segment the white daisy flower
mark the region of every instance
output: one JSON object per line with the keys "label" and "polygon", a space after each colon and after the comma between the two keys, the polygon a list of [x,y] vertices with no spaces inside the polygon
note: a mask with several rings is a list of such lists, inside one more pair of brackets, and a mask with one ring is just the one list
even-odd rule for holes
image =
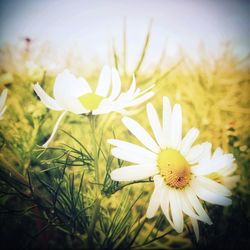
{"label": "white daisy flower", "polygon": [[122,113],[126,111],[127,108],[140,104],[153,96],[154,92],[150,91],[154,85],[143,91],[136,87],[136,82],[134,76],[132,82],[132,83],[128,91],[124,93],[121,93],[121,82],[119,74],[115,68],[111,68],[107,66],[104,66],[101,72],[97,86],[94,92],[88,82],[82,77],[77,78],[67,69],[57,76],[54,86],[54,98],[50,97],[41,87],[38,83],[33,86],[34,90],[46,107],[50,109],[63,112],[59,118],[55,126],[52,134],[48,141],[42,146],[47,147],[54,135],[61,120],[67,111],[77,114],[88,114],[97,115],[107,113],[114,111]]}
{"label": "white daisy flower", "polygon": [[[227,165],[222,165],[218,166],[215,168],[210,168],[209,170],[202,174],[206,174],[209,178],[214,180],[219,183],[220,183],[225,186],[230,190],[236,187],[237,183],[240,179],[240,175],[234,175],[234,171],[235,172],[237,168],[237,164],[235,162],[234,164],[234,159],[232,154],[224,154],[222,149],[219,146],[212,155],[211,152],[211,147],[207,149],[207,158],[210,159],[206,164],[210,165],[211,166],[216,166],[217,162],[222,158],[227,158],[227,162],[226,160],[225,163]],[[200,166],[202,167],[205,162],[203,161],[204,162],[200,162]],[[200,172],[197,167],[196,171],[198,175]]]}
{"label": "white daisy flower", "polygon": [[198,136],[199,132],[197,128],[191,128],[182,140],[182,117],[181,106],[176,104],[171,111],[171,106],[167,97],[163,97],[163,107],[162,126],[152,104],[147,104],[147,116],[156,140],[154,140],[144,128],[131,118],[125,117],[121,120],[128,129],[141,143],[144,147],[116,139],[111,139],[107,142],[117,147],[112,149],[112,154],[118,158],[133,163],[133,165],[120,168],[112,171],[111,178],[116,181],[133,181],[151,177],[153,176],[155,188],[150,200],[146,215],[149,218],[154,217],[160,206],[168,221],[177,232],[182,233],[184,225],[183,213],[190,217],[198,240],[199,235],[197,219],[209,224],[212,223],[201,203],[200,199],[211,203],[225,206],[231,204],[231,200],[227,197],[232,194],[226,187],[208,178],[202,173],[210,172],[206,169],[211,168],[216,169],[218,165],[224,167],[227,165],[228,157],[221,156],[215,161],[213,166],[208,165],[204,156],[212,144],[206,143],[192,146]]}
{"label": "white daisy flower", "polygon": [[7,94],[8,90],[6,89],[4,89],[1,94],[0,99],[0,120],[2,119],[6,109],[6,105],[5,105],[7,97]]}

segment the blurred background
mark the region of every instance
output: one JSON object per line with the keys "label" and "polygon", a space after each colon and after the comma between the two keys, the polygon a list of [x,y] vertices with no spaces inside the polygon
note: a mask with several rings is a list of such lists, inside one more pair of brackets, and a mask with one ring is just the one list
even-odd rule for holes
{"label": "blurred background", "polygon": [[32,0],[12,1],[2,0],[0,4],[0,45],[9,42],[13,43],[23,38],[28,37],[38,43],[47,41],[60,50],[60,54],[72,48],[82,55],[88,64],[92,62],[89,58],[97,57],[101,64],[108,61],[110,50],[114,43],[120,48],[122,41],[122,34],[125,21],[127,29],[127,51],[128,69],[132,70],[141,51],[141,47],[150,22],[152,22],[152,36],[155,37],[151,41],[147,55],[151,62],[155,62],[160,56],[164,47],[170,56],[177,56],[180,47],[187,51],[193,56],[198,56],[197,48],[201,43],[205,44],[211,54],[218,54],[223,43],[230,42],[233,46],[235,53],[240,56],[245,56],[249,51],[250,38],[249,23],[249,16],[250,4],[248,0],[230,1],[223,0],[219,1],[179,0],[175,1],[161,0],[151,1],[133,0],[115,1],[110,0],[104,1],[77,1],[53,0],[38,1]]}

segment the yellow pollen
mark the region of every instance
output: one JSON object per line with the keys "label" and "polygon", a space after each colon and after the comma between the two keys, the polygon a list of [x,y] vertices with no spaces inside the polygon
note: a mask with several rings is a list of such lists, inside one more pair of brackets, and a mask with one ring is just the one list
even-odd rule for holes
{"label": "yellow pollen", "polygon": [[103,98],[103,97],[98,95],[94,93],[87,93],[89,94],[85,94],[79,97],[80,102],[81,102],[84,107],[85,108],[92,111],[93,110],[98,108]]}
{"label": "yellow pollen", "polygon": [[183,188],[189,183],[191,175],[191,171],[190,166],[183,156],[176,150],[172,149],[165,149],[160,152],[160,153],[158,157],[158,161],[157,161],[161,176],[163,177],[167,185],[168,185],[174,188],[181,189]]}

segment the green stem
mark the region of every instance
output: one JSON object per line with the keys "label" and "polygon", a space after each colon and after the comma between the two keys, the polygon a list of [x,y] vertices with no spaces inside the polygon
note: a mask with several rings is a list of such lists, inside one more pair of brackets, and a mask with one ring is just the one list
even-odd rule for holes
{"label": "green stem", "polygon": [[153,182],[152,178],[147,179],[149,180],[144,180],[134,181],[124,184],[118,186],[114,188],[113,188],[110,190],[105,191],[104,194],[109,196],[110,195],[114,194],[119,191],[126,187],[127,186],[140,183],[148,183]]}
{"label": "green stem", "polygon": [[100,183],[99,174],[99,165],[98,161],[99,159],[98,148],[99,146],[96,137],[96,116],[89,115],[88,117],[91,130],[92,141],[93,145],[94,153],[94,157],[95,171],[95,175],[96,183]]}

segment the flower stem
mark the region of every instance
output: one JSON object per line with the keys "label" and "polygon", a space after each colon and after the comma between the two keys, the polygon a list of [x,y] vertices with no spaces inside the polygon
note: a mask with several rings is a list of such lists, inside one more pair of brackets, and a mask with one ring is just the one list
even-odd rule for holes
{"label": "flower stem", "polygon": [[92,142],[93,143],[94,155],[93,155],[95,167],[95,177],[96,183],[100,183],[99,174],[99,162],[98,164],[99,157],[98,148],[99,146],[96,137],[96,116],[89,115],[88,117],[91,130]]}

